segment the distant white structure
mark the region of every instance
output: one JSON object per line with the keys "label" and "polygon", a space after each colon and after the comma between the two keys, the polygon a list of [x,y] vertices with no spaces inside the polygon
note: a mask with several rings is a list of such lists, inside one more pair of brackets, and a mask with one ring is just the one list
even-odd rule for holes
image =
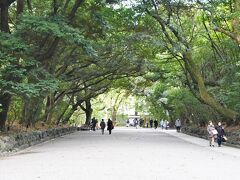
{"label": "distant white structure", "polygon": [[134,115],[135,115],[135,110],[136,112],[135,106],[136,100],[133,96],[129,96],[128,99],[128,103],[122,103],[118,111],[118,114],[124,114],[129,116]]}

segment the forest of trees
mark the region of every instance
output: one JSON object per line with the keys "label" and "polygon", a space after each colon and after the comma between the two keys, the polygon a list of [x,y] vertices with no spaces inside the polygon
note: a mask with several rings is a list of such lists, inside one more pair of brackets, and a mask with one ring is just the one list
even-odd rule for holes
{"label": "forest of trees", "polygon": [[17,123],[25,127],[34,127],[37,123],[52,124],[67,124],[74,113],[80,109],[85,113],[86,119],[85,123],[88,124],[92,116],[92,100],[114,89],[125,90],[124,98],[131,94],[143,98],[149,106],[150,114],[154,117],[165,116],[167,110],[171,119],[179,117],[187,123],[203,125],[209,120],[221,120],[231,125],[240,122],[240,27],[240,2],[236,0],[221,0],[217,1],[205,0],[99,0],[0,0],[0,130],[4,131],[13,124]]}

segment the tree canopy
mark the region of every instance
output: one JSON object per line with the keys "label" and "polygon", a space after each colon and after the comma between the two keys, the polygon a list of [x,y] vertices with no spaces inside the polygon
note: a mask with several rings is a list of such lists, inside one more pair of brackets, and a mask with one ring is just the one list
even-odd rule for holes
{"label": "tree canopy", "polygon": [[240,84],[239,77],[240,64],[239,57],[240,28],[239,23],[240,2],[225,0],[220,1],[180,0],[123,1],[119,0],[110,1],[96,0],[1,0],[0,5],[0,104],[0,129],[5,131],[6,121],[11,122],[15,119],[24,126],[34,126],[38,121],[50,124],[69,123],[75,112],[81,109],[86,115],[85,125],[89,123],[93,112],[92,101],[100,95],[114,90],[116,101],[112,108],[115,119],[121,98],[131,95],[143,98],[151,116],[160,118],[169,115],[169,119],[180,117],[187,123],[203,124],[212,119],[218,119],[223,120],[231,124],[239,122],[239,88]]}

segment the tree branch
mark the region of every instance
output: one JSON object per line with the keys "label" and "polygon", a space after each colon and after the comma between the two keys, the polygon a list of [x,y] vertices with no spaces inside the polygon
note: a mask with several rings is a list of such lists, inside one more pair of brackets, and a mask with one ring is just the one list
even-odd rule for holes
{"label": "tree branch", "polygon": [[73,19],[76,15],[76,13],[81,4],[86,0],[76,0],[74,5],[70,13],[68,18],[70,22],[71,21],[73,20]]}

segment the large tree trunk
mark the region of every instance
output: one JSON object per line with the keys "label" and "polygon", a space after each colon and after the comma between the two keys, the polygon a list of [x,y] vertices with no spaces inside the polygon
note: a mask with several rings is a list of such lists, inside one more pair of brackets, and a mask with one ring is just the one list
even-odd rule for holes
{"label": "large tree trunk", "polygon": [[24,7],[24,1],[26,0],[17,0],[17,16],[18,16],[23,13]]}
{"label": "large tree trunk", "polygon": [[51,123],[52,117],[52,111],[51,111],[53,107],[54,103],[54,95],[52,94],[48,96],[47,99],[45,110],[45,114],[44,121],[45,122]]}
{"label": "large tree trunk", "polygon": [[115,124],[117,120],[117,110],[114,108],[113,107],[112,114],[112,120]]}
{"label": "large tree trunk", "polygon": [[[5,131],[5,125],[7,118],[7,116],[9,108],[11,101],[11,94],[7,93],[4,93],[0,95],[0,105],[1,103],[0,112],[0,129],[1,131]],[[12,2],[8,1],[4,0],[6,1],[0,1],[0,31],[7,33],[11,33],[10,32],[8,21],[8,12],[9,6],[11,3]]]}
{"label": "large tree trunk", "polygon": [[198,92],[199,93],[198,95],[204,103],[208,105],[218,112],[220,114],[226,118],[233,120],[237,120],[235,119],[239,118],[239,114],[236,112],[230,109],[223,107],[208,91],[205,85],[204,80],[201,74],[199,69],[195,63],[193,61],[191,53],[189,53],[184,55],[185,65],[188,71],[191,75],[193,79],[193,80],[197,82]]}
{"label": "large tree trunk", "polygon": [[0,23],[0,30],[3,32],[10,33],[10,31],[8,21],[9,17],[8,19],[8,13],[9,5],[4,5],[0,6],[0,13],[1,11],[0,18],[1,16]]}
{"label": "large tree trunk", "polygon": [[71,117],[77,109],[78,108],[78,104],[76,104],[72,105],[72,109],[71,107],[70,113],[69,111],[65,117],[64,117],[62,122],[65,124],[66,123],[70,120]]}
{"label": "large tree trunk", "polygon": [[75,2],[74,6],[73,6],[71,11],[69,15],[69,20],[72,21],[76,15],[77,11],[80,6],[85,0],[75,0]]}
{"label": "large tree trunk", "polygon": [[0,95],[0,105],[1,103],[0,112],[0,129],[1,131],[5,131],[5,126],[7,118],[7,116],[9,108],[11,101],[11,95],[9,94],[2,94],[4,95]]}
{"label": "large tree trunk", "polygon": [[[240,20],[239,16],[234,16],[234,17],[232,21],[233,32],[235,36],[237,43],[240,44],[240,23],[239,25]],[[240,9],[240,2],[239,0],[235,0],[234,5],[234,12],[235,14],[239,13]]]}
{"label": "large tree trunk", "polygon": [[[69,103],[65,108],[57,119],[56,125],[60,125],[59,124],[63,118],[68,109],[70,105]],[[70,118],[70,117],[69,116],[69,118]]]}
{"label": "large tree trunk", "polygon": [[129,94],[128,92],[124,94],[120,92],[117,96],[115,100],[114,104],[112,108],[112,120],[114,123],[115,125],[117,120],[117,115],[119,108],[125,98],[126,99],[129,95]]}
{"label": "large tree trunk", "polygon": [[82,108],[81,104],[84,102],[81,100],[77,101],[74,105],[73,98],[74,100],[74,95],[73,95],[70,100],[70,104],[72,102],[72,107],[70,111],[71,112],[67,112],[69,113],[64,117],[62,122],[64,123],[68,122],[71,117],[76,110],[77,110],[79,106]]}
{"label": "large tree trunk", "polygon": [[91,103],[91,102],[90,98],[89,100],[86,100],[85,103],[86,107],[84,111],[86,116],[86,118],[85,125],[89,125],[89,124],[91,120],[93,111]]}
{"label": "large tree trunk", "polygon": [[[196,94],[201,101],[208,105],[215,110],[220,114],[226,118],[233,120],[235,120],[239,118],[239,113],[224,107],[209,93],[205,85],[204,79],[200,71],[200,69],[197,65],[192,58],[192,54],[191,47],[190,43],[186,41],[187,37],[185,37],[184,33],[180,33],[185,31],[180,31],[182,27],[180,23],[179,26],[179,30],[178,27],[174,24],[172,24],[168,21],[167,21],[156,11],[153,13],[147,9],[147,13],[151,16],[156,20],[157,20],[161,27],[162,31],[166,38],[166,39],[170,45],[171,43],[173,50],[177,44],[181,43],[180,44],[184,47],[186,52],[181,52],[183,56],[183,60],[185,64],[185,67],[187,71],[191,76],[192,80],[197,83],[198,92]],[[217,30],[229,36],[233,39],[238,41],[238,38],[235,37],[236,34],[229,33],[229,31],[225,32],[227,31],[224,29],[218,28],[215,30]],[[235,0],[234,2],[235,4],[235,10],[239,11],[238,10],[239,6],[239,1]],[[175,57],[177,55],[176,52],[172,51],[173,56]],[[153,3],[153,7],[157,5]],[[172,36],[176,36],[173,39]],[[240,36],[239,38],[239,43],[240,41]]]}
{"label": "large tree trunk", "polygon": [[27,127],[34,127],[36,122],[37,122],[40,116],[42,107],[41,109],[42,104],[40,102],[42,101],[36,98],[32,98],[30,99],[25,99],[24,102],[24,108],[23,108],[21,124],[22,124]]}
{"label": "large tree trunk", "polygon": [[76,110],[71,109],[70,112],[68,112],[66,116],[63,118],[62,123],[65,124],[68,122],[75,111]]}

